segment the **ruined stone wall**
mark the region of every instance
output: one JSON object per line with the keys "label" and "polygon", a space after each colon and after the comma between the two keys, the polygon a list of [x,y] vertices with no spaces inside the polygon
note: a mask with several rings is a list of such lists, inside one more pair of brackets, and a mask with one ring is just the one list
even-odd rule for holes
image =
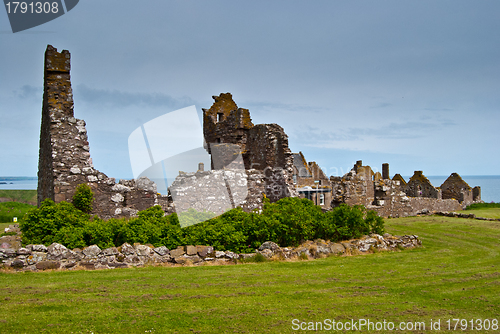
{"label": "ruined stone wall", "polygon": [[297,196],[293,183],[293,157],[288,145],[288,137],[281,126],[274,124],[265,124],[253,125],[248,109],[238,108],[230,93],[223,93],[218,96],[213,96],[215,101],[209,110],[203,108],[203,129],[208,152],[212,158],[212,169],[230,169],[241,168],[241,164],[235,164],[237,155],[242,155],[244,170],[259,170],[264,175],[265,187],[265,192],[273,203],[283,197]]}
{"label": "ruined stone wall", "polygon": [[245,200],[247,196],[247,182],[248,177],[244,170],[213,170],[211,171],[199,171],[195,173],[183,173],[178,176],[169,188],[174,203],[175,209],[178,214],[192,208],[200,212],[209,211],[219,215],[242,204]]}
{"label": "ruined stone wall", "polygon": [[411,197],[422,197],[440,199],[442,198],[441,191],[435,188],[428,179],[424,176],[422,171],[415,171],[413,176],[411,177],[404,190],[407,195]]}
{"label": "ruined stone wall", "polygon": [[464,206],[455,199],[440,199],[441,191],[433,187],[429,180],[424,176],[421,171],[417,171],[408,184],[405,183],[403,178],[397,173],[392,180],[379,175],[374,175],[369,166],[362,166],[362,162],[358,161],[352,170],[342,177],[331,177],[332,191],[332,208],[344,203],[351,205],[363,205],[368,209],[377,211],[380,216],[387,217],[403,217],[426,213],[461,210]]}
{"label": "ruined stone wall", "polygon": [[263,197],[266,196],[272,203],[284,197],[283,191],[287,189],[281,169],[273,169],[269,168],[264,171],[253,169],[249,170],[239,169],[234,170],[230,169],[205,171],[198,171],[195,173],[182,173],[177,176],[175,180],[169,188],[172,197],[174,209],[177,213],[186,212],[190,207],[200,212],[205,211],[210,211],[218,215],[236,207],[241,207],[244,211],[249,212],[255,209],[261,209],[263,204]]}
{"label": "ruined stone wall", "polygon": [[479,186],[475,186],[472,191],[473,191],[473,202],[481,202],[481,187]]}
{"label": "ruined stone wall", "polygon": [[49,45],[45,53],[44,74],[44,90],[40,139],[38,182],[38,205],[46,198],[52,199],[57,203],[63,201],[71,202],[76,187],[80,184],[86,183],[91,187],[94,193],[93,213],[104,219],[112,217],[127,217],[156,204],[161,204],[168,208],[168,199],[157,195],[156,186],[146,179],[135,181],[121,181],[117,185],[114,178],[109,178],[103,173],[94,168],[90,154],[85,121],[75,118],[73,109],[74,105],[70,77],[70,53],[65,50],[59,53],[56,49]]}
{"label": "ruined stone wall", "polygon": [[392,179],[394,181],[399,181],[401,187],[405,187],[407,184],[407,183],[402,176],[398,173],[397,175],[396,173]]}
{"label": "ruined stone wall", "polygon": [[441,186],[442,194],[442,199],[455,199],[464,205],[470,205],[473,201],[473,192],[471,187],[456,173],[452,173],[444,182]]}
{"label": "ruined stone wall", "polygon": [[458,201],[449,199],[440,199],[420,197],[411,197],[401,190],[400,181],[395,181],[388,179],[383,179],[376,183],[375,184],[375,198],[374,205],[370,206],[367,206],[368,209],[377,211],[380,216],[387,217],[399,217],[414,216],[420,214],[424,214],[443,211],[454,211],[463,209]]}
{"label": "ruined stone wall", "polygon": [[362,166],[362,162],[359,160],[352,170],[342,177],[332,177],[330,178],[332,190],[332,207],[336,207],[343,203],[350,205],[362,205],[367,206],[372,205],[375,199],[375,193],[373,181],[373,170],[368,166]]}

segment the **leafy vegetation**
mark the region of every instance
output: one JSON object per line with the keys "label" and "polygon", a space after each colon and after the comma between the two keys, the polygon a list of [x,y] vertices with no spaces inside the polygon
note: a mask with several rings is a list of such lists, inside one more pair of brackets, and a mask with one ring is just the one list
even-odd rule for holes
{"label": "leafy vegetation", "polygon": [[[112,219],[104,221],[96,217],[91,218],[87,213],[77,209],[73,205],[63,202],[56,204],[50,200],[45,200],[40,207],[29,211],[24,222],[20,224],[24,243],[42,243],[48,245],[53,242],[58,242],[70,248],[83,247],[95,244],[102,248],[121,245],[125,242],[132,243],[149,243],[155,246],[164,245],[171,249],[181,245],[211,245],[217,250],[229,250],[240,253],[249,253],[266,241],[273,241],[282,246],[296,246],[306,240],[321,238],[336,241],[360,237],[367,234],[384,232],[384,221],[372,211],[367,211],[361,206],[351,207],[344,205],[325,213],[309,199],[285,198],[275,203],[265,200],[262,213],[246,213],[240,208],[233,209],[219,216],[198,224],[181,228],[177,214],[165,216],[160,206],[156,206],[140,212],[137,218],[129,219]],[[212,213],[187,212],[195,219]]]}
{"label": "leafy vegetation", "polygon": [[199,212],[192,208],[189,208],[188,210],[179,214],[178,217],[180,224],[181,227],[185,227],[197,224],[198,223],[208,220],[215,217],[217,215],[214,213],[209,211]]}
{"label": "leafy vegetation", "polygon": [[72,198],[73,205],[78,209],[86,213],[91,213],[92,209],[94,197],[92,190],[90,186],[86,184],[79,184],[76,189],[74,194]]}
{"label": "leafy vegetation", "polygon": [[[0,293],[0,323],[2,333],[118,333],[122,332],[137,333],[292,333],[292,321],[319,322],[328,319],[345,322],[366,319],[377,322],[424,322],[426,326],[425,330],[390,331],[396,333],[497,333],[499,329],[486,331],[466,329],[448,330],[446,320],[458,319],[500,319],[500,243],[500,222],[494,222],[435,216],[391,219],[386,221],[386,230],[393,235],[416,234],[423,241],[423,247],[401,252],[381,252],[364,256],[331,257],[310,261],[278,262],[268,261],[263,263],[220,266],[166,267],[152,267],[112,270],[0,273],[0,279],[3,283]],[[430,320],[440,321],[441,330],[430,330]],[[364,329],[352,333],[378,332]]]}

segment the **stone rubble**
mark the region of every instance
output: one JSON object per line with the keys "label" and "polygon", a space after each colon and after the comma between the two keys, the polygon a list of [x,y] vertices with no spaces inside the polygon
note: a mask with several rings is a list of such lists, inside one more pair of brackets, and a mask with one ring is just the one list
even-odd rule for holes
{"label": "stone rubble", "polygon": [[159,265],[168,263],[172,265],[198,264],[214,261],[235,263],[239,260],[247,259],[259,253],[268,259],[283,260],[291,260],[299,258],[318,258],[333,255],[345,255],[366,254],[381,251],[390,251],[421,246],[421,241],[416,235],[394,236],[387,234],[381,235],[373,234],[362,238],[336,243],[319,239],[314,241],[307,241],[296,247],[282,247],[271,241],[264,242],[254,253],[246,254],[239,254],[229,251],[216,251],[212,246],[194,245],[180,246],[170,251],[166,246],[155,247],[151,245],[133,244],[125,243],[119,247],[112,247],[101,250],[96,244],[84,248],[71,250],[60,244],[54,243],[47,247],[43,245],[29,245],[17,248],[0,248],[0,263],[5,268],[27,271],[37,271],[51,269],[66,269],[70,270],[79,269],[102,269],[125,268],[148,265]]}

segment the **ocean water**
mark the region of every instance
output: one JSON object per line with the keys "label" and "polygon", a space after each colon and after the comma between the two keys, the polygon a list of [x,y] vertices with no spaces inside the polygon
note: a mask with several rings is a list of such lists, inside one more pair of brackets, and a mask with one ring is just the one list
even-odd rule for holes
{"label": "ocean water", "polygon": [[[461,176],[471,187],[480,186],[481,190],[482,200],[486,202],[493,202],[500,203],[500,175],[495,175],[491,176]],[[0,177],[0,189],[37,189],[37,177],[30,178]],[[426,176],[435,187],[440,186],[447,178],[449,176]],[[405,180],[408,181],[410,177],[408,176],[404,176]]]}
{"label": "ocean water", "polygon": [[24,190],[30,190],[37,189],[37,184],[38,182],[36,177],[0,177],[0,189]]}

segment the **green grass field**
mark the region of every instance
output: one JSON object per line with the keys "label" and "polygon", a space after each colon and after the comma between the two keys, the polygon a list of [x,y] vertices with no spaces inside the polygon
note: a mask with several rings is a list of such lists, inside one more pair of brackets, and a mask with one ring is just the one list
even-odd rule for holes
{"label": "green grass field", "polygon": [[0,234],[3,233],[4,229],[13,223],[13,217],[17,217],[19,222],[28,210],[36,205],[37,199],[37,190],[8,190],[2,189],[0,192],[0,198],[7,198],[11,200],[11,202],[0,202]]}
{"label": "green grass field", "polygon": [[[454,318],[468,320],[468,329],[462,332],[459,325],[455,331],[465,333],[498,333],[490,323],[490,331],[470,330],[470,319],[500,319],[500,222],[430,216],[386,220],[387,231],[394,234],[416,234],[423,240],[423,247],[418,249],[348,257],[332,257],[310,261],[274,262],[220,266],[180,267],[173,268],[157,267],[95,271],[70,271],[30,273],[0,273],[0,332],[5,333],[241,333],[294,333],[293,326],[310,326],[307,322],[323,322],[326,318],[341,322],[368,318],[372,322],[392,322],[397,326],[402,322],[423,322],[427,327],[416,331],[391,331],[398,333],[449,333],[446,320],[450,319],[452,328],[455,324]],[[440,319],[441,331],[430,330],[431,318],[433,323]],[[366,327],[361,333],[373,332],[384,333],[388,331],[367,331]]]}
{"label": "green grass field", "polygon": [[15,202],[4,202],[0,204],[0,234],[3,233],[5,227],[7,227],[11,224],[15,224],[13,221],[15,216],[17,219],[18,224],[23,218],[26,212],[35,207],[32,205],[23,203]]}
{"label": "green grass field", "polygon": [[500,218],[500,203],[476,203],[467,207],[464,213],[472,213],[476,215],[476,217],[493,218]]}
{"label": "green grass field", "polygon": [[493,218],[500,218],[500,208],[491,208],[487,209],[475,209],[463,211],[463,213],[469,214],[467,213],[472,213],[476,215],[476,217]]}
{"label": "green grass field", "polygon": [[36,205],[37,201],[37,190],[16,190],[0,189],[0,198],[8,198],[12,200],[13,201],[32,204],[32,205]]}

